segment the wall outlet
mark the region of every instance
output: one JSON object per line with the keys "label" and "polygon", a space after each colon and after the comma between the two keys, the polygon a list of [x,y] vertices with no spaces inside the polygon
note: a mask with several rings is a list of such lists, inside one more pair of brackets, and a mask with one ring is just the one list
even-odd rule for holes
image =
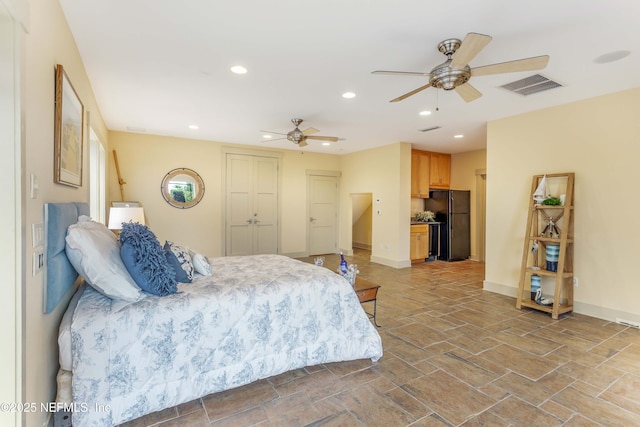
{"label": "wall outlet", "polygon": [[44,253],[42,248],[39,249],[33,252],[33,276],[35,276],[42,271],[44,264]]}
{"label": "wall outlet", "polygon": [[573,280],[573,284],[575,287],[579,287],[578,286],[579,281],[577,277],[574,277]]}

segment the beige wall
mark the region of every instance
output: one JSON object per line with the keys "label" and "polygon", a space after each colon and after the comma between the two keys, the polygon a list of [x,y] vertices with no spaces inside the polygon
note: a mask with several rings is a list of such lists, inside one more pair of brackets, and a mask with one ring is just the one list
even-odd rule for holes
{"label": "beige wall", "polygon": [[[308,216],[306,203],[307,181],[306,170],[339,171],[339,156],[306,152],[302,155],[299,150],[250,150],[245,146],[234,146],[217,142],[119,132],[110,132],[111,149],[116,150],[122,178],[127,182],[123,189],[127,200],[140,202],[144,208],[147,223],[160,241],[171,240],[211,256],[220,256],[223,252],[223,193],[223,148],[233,148],[250,152],[269,152],[282,154],[280,195],[281,203],[281,253],[286,254],[304,255],[307,251],[306,229]],[[167,204],[160,192],[161,181],[168,171],[181,167],[193,169],[202,176],[205,183],[205,193],[202,202],[190,209],[177,209]],[[109,172],[110,188],[109,201],[121,201],[112,152],[109,152]]]}
{"label": "beige wall", "polygon": [[488,126],[487,169],[487,243],[485,288],[515,296],[518,283],[532,176],[536,174],[575,172],[575,230],[574,273],[580,284],[575,290],[575,311],[611,320],[617,317],[638,322],[640,318],[640,289],[635,268],[639,252],[640,230],[637,219],[640,203],[637,196],[640,170],[637,164],[640,153],[640,88],[490,122]]}
{"label": "beige wall", "polygon": [[[23,221],[26,230],[24,252],[25,265],[24,276],[24,402],[48,402],[54,400],[56,388],[55,378],[58,368],[57,341],[57,329],[67,302],[61,303],[51,314],[43,314],[43,274],[32,277],[30,265],[33,251],[31,243],[31,223],[43,223],[43,204],[49,202],[89,202],[88,169],[88,140],[85,134],[83,170],[83,186],[79,189],[53,183],[54,95],[54,71],[56,64],[62,64],[70,80],[83,103],[86,111],[90,113],[92,125],[104,145],[108,147],[107,133],[99,111],[87,76],[58,1],[42,0],[30,0],[30,32],[25,36],[24,67],[21,77],[24,83],[23,95],[25,148],[24,153],[24,177],[27,181],[31,172],[37,176],[39,187],[36,199],[29,198],[28,188],[25,187]],[[41,426],[48,414],[38,412],[24,414],[27,426]]]}
{"label": "beige wall", "polygon": [[396,143],[385,146],[341,156],[342,168],[341,195],[341,206],[347,206],[340,211],[340,246],[345,253],[352,251],[352,226],[351,195],[358,193],[372,193],[373,205],[372,230],[372,248],[371,261],[396,267],[410,267],[409,251],[410,221],[410,196],[411,146],[407,143]]}
{"label": "beige wall", "polygon": [[483,203],[479,198],[484,198],[483,189],[478,187],[483,185],[483,179],[479,172],[486,170],[486,149],[456,154],[452,154],[451,159],[451,188],[458,190],[470,190],[470,243],[471,253],[470,258],[474,260],[479,260],[479,255],[482,251],[480,247],[484,242],[480,241],[478,228],[482,226],[483,214],[478,210],[482,209]]}
{"label": "beige wall", "polygon": [[[125,181],[125,198],[131,201],[139,201],[145,209],[146,220],[161,242],[172,240],[191,247],[211,256],[220,256],[223,252],[222,235],[222,148],[234,146],[217,142],[118,132],[109,132],[110,147],[116,150],[122,177]],[[410,144],[398,143],[383,147],[343,156],[329,155],[307,152],[303,155],[297,150],[266,150],[282,154],[281,187],[281,253],[300,257],[307,253],[307,208],[306,204],[307,170],[342,171],[340,181],[340,238],[339,245],[345,253],[350,253],[352,236],[351,193],[372,193],[374,202],[372,256],[380,262],[395,266],[409,266],[409,240]],[[193,208],[184,210],[171,207],[164,200],[160,192],[160,181],[169,170],[180,167],[188,167],[199,173],[205,181],[205,196],[202,202]],[[110,201],[120,201],[120,196],[112,153],[109,156]],[[247,146],[235,146],[236,149],[247,150]],[[379,205],[374,204],[377,197],[382,201]],[[376,215],[376,209],[381,209],[382,215]]]}

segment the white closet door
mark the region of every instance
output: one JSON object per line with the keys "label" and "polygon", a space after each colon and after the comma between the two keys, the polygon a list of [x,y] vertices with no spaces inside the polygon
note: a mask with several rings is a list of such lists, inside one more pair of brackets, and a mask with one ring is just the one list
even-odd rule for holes
{"label": "white closet door", "polygon": [[253,196],[254,218],[254,248],[253,253],[262,254],[269,254],[278,253],[278,160],[275,158],[263,157],[256,157],[254,161],[254,192]]}
{"label": "white closet door", "polygon": [[229,256],[274,253],[278,253],[278,159],[274,158],[236,154],[227,154],[226,165],[226,239],[225,254]]}

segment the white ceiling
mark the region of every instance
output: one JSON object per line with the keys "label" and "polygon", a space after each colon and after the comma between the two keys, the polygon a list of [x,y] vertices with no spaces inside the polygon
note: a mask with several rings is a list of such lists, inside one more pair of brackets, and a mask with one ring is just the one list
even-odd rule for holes
{"label": "white ceiling", "polygon": [[[339,136],[341,140],[328,147],[311,140],[305,151],[343,154],[403,141],[417,148],[453,153],[486,148],[486,121],[640,86],[640,2],[633,0],[540,0],[534,1],[476,0],[439,1],[421,0],[60,0],[82,57],[102,115],[109,129],[243,144],[298,149],[289,140],[263,142],[261,129],[284,133],[293,129],[291,118],[303,118],[302,130],[309,126],[321,130],[317,135]],[[446,38],[463,38],[469,31],[491,35],[494,40],[469,64],[473,67],[546,54],[551,55],[548,67],[538,72],[564,86],[560,88],[524,97],[497,87],[536,73],[528,72],[472,77],[470,81],[484,96],[467,104],[454,92],[430,88],[398,103],[388,101],[427,83],[427,77],[372,75],[373,70],[427,71],[447,59],[435,46]],[[601,64],[593,62],[597,56],[623,49],[632,53],[620,61]],[[249,69],[246,75],[235,75],[228,70],[239,63]],[[356,92],[355,99],[342,99],[342,92]],[[418,129],[441,125],[439,130],[422,133]],[[431,116],[418,116],[421,110],[432,110]],[[453,139],[454,134],[465,134],[463,139]],[[193,124],[200,126],[196,131],[187,127]]]}

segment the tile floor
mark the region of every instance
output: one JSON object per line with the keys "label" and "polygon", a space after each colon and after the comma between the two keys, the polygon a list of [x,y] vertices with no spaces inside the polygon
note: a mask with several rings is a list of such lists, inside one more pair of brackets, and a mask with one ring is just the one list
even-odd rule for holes
{"label": "tile floor", "polygon": [[[378,363],[364,360],[327,364],[289,372],[239,388],[215,394],[125,423],[125,427],[214,426],[583,426],[640,426],[640,330],[581,315],[569,314],[554,322],[547,314],[526,309],[516,310],[514,299],[483,291],[484,264],[471,261],[449,263],[437,261],[399,270],[368,262],[368,252],[359,251],[347,261],[357,263],[362,276],[382,285],[378,295],[378,320],[385,353]],[[338,256],[326,256],[325,267],[337,269]]]}

